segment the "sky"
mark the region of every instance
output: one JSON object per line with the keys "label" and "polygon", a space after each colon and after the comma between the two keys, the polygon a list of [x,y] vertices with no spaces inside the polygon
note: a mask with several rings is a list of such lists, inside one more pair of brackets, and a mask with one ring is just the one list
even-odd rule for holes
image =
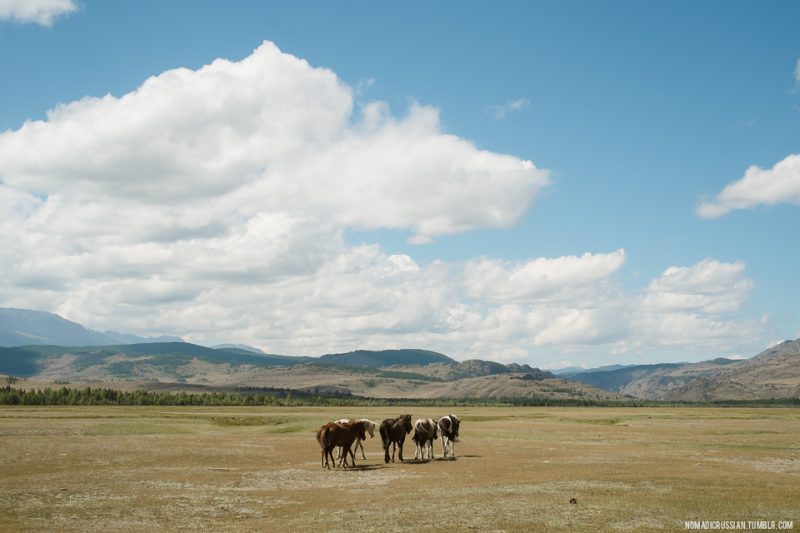
{"label": "sky", "polygon": [[800,338],[800,35],[798,2],[537,2],[332,2],[0,0],[0,306],[50,311],[89,327],[146,335],[177,335],[197,344],[244,343],[278,354],[313,355],[357,349],[425,348],[459,359],[479,358],[551,368],[748,357],[784,339]]}

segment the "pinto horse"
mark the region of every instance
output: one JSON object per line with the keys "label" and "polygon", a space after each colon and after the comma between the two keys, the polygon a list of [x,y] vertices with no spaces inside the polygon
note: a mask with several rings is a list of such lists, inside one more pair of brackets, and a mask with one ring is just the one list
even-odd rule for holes
{"label": "pinto horse", "polygon": [[329,458],[336,468],[336,461],[333,456],[333,449],[337,447],[343,447],[343,452],[340,462],[340,466],[347,467],[347,454],[351,454],[353,466],[355,467],[355,456],[351,448],[356,439],[366,440],[366,427],[364,422],[355,422],[347,424],[339,424],[331,422],[324,425],[317,431],[317,440],[322,450],[322,467],[330,469]]}
{"label": "pinto horse", "polygon": [[427,451],[428,460],[434,459],[433,444],[433,440],[438,439],[438,426],[431,418],[420,418],[415,421],[414,428],[414,434],[412,438],[416,445],[414,460],[418,459],[425,460]]}
{"label": "pinto horse", "polygon": [[391,461],[395,462],[395,452],[397,447],[399,447],[399,457],[400,461],[404,461],[402,448],[406,435],[412,431],[411,417],[410,413],[394,419],[387,419],[382,422],[379,430],[381,435],[383,446],[385,453],[385,461],[387,464],[390,460],[389,451],[389,445],[392,444],[392,452]]}
{"label": "pinto horse", "polygon": [[437,425],[442,436],[443,456],[447,457],[449,451],[452,458],[455,458],[455,443],[459,435],[460,421],[456,415],[450,414],[441,418],[437,421]]}

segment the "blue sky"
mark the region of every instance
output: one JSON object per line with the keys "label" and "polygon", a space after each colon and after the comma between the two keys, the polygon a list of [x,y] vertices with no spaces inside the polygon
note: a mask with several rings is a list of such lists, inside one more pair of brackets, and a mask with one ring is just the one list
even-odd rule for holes
{"label": "blue sky", "polygon": [[[548,366],[703,359],[723,355],[751,355],[777,340],[800,337],[797,231],[800,227],[800,164],[794,160],[800,138],[800,6],[792,2],[625,2],[375,3],[153,2],[65,2],[68,11],[45,21],[0,5],[0,132],[0,199],[6,214],[0,305],[46,309],[96,328],[181,335],[197,343],[246,342],[277,353],[320,353],[362,347],[424,346],[459,358],[478,357]],[[212,110],[203,105],[177,117],[139,121],[154,109],[144,100],[126,107],[122,102],[148,79],[180,67],[194,73],[219,57],[239,65],[266,41],[274,43],[280,54],[332,72],[351,97],[346,103],[307,71],[267,70],[238,76],[226,102],[245,98],[262,77],[298,76],[308,102],[339,101],[347,123],[333,136],[353,136],[371,158],[348,156],[346,148],[321,146],[320,164],[297,170],[295,157],[317,158],[314,125],[293,132],[302,151],[257,162],[266,193],[284,200],[236,207],[234,192],[251,180],[259,149],[225,102]],[[145,138],[185,139],[190,114],[202,114],[218,128],[235,130],[243,159],[226,167],[232,146],[213,155],[224,139],[199,149],[225,177],[210,173],[198,188],[191,166],[166,172],[158,147],[142,147]],[[420,131],[447,156],[409,147],[403,174],[381,175],[385,138],[416,144]],[[129,236],[103,226],[103,211],[77,221],[99,204],[148,227]],[[251,112],[275,121],[291,121],[309,110],[288,101]],[[455,168],[471,175],[467,190],[429,185],[440,178],[430,169]],[[152,190],[176,190],[175,210],[130,184],[139,180]],[[353,174],[373,175],[374,198],[363,204]],[[504,181],[496,176],[524,160],[542,169]],[[723,198],[720,191],[739,182],[753,164],[764,171]],[[375,133],[363,133],[365,112],[382,105]],[[343,186],[328,193],[317,180],[326,167]],[[308,175],[303,194],[271,189],[284,178],[289,188]],[[209,254],[234,258],[248,268],[206,263]],[[61,146],[67,132],[95,132],[74,146]],[[60,103],[72,105],[70,118],[47,116]],[[281,252],[248,256],[241,249],[274,246]],[[482,150],[493,155],[491,162],[462,163]],[[164,100],[184,89],[159,85]],[[403,274],[381,279],[389,265]],[[109,94],[108,109],[92,101]],[[159,224],[168,238],[149,232]]]}

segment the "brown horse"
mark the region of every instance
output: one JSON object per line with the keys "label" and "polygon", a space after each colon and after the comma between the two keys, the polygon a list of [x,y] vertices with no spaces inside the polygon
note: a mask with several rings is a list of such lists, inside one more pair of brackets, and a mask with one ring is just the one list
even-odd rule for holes
{"label": "brown horse", "polygon": [[347,467],[347,453],[351,455],[353,467],[355,464],[355,456],[351,448],[356,439],[366,440],[366,424],[362,421],[345,424],[339,424],[331,422],[324,425],[317,431],[317,440],[322,450],[322,466],[326,468],[330,469],[330,463],[328,457],[336,468],[336,462],[333,456],[333,449],[337,447],[343,447],[343,453],[340,463],[343,467]]}
{"label": "brown horse", "polygon": [[402,448],[406,435],[412,431],[411,415],[407,414],[394,419],[387,419],[382,422],[380,428],[380,432],[385,453],[385,461],[387,464],[390,460],[389,451],[389,445],[392,444],[392,452],[391,461],[394,462],[396,447],[399,447],[399,460],[404,461]]}

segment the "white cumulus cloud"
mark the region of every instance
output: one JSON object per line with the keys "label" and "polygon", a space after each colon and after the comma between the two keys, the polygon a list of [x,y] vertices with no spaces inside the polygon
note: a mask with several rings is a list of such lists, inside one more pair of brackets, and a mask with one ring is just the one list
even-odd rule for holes
{"label": "white cumulus cloud", "polygon": [[368,105],[362,117],[353,117],[353,91],[332,73],[281,51],[271,43],[265,43],[242,61],[217,60],[199,70],[175,69],[150,78],[136,90],[122,96],[89,97],[51,109],[46,120],[26,122],[20,129],[0,134],[0,178],[10,187],[37,193],[114,198],[173,206],[227,195],[238,211],[251,216],[261,211],[294,210],[325,219],[340,227],[410,229],[416,242],[483,227],[510,227],[530,205],[540,188],[548,184],[548,174],[525,160],[477,149],[472,143],[442,131],[436,109],[414,104],[405,117],[395,118],[381,102]]}
{"label": "white cumulus cloud", "polygon": [[700,311],[708,313],[722,313],[738,310],[747,299],[754,288],[754,283],[745,277],[745,266],[743,262],[727,263],[706,259],[689,267],[671,267],[665,270],[661,276],[655,279],[648,285],[644,299],[644,309],[660,311]]}
{"label": "white cumulus cloud", "polygon": [[416,243],[479,228],[502,228],[515,224],[549,181],[548,173],[517,157],[482,150],[469,141],[444,131],[435,108],[414,103],[403,116],[393,115],[384,102],[368,102],[354,111],[355,90],[333,74],[265,43],[242,61],[219,59],[199,69],[175,69],[153,76],[127,95],[88,97],[50,109],[46,120],[29,121],[0,137],[0,305],[53,311],[94,328],[145,334],[177,334],[197,343],[242,342],[276,353],[311,354],[362,348],[420,347],[442,351],[459,359],[474,357],[530,362],[540,348],[550,356],[600,351],[625,353],[670,347],[711,350],[757,336],[759,328],[729,315],[752,291],[742,264],[707,261],[688,267],[671,267],[643,290],[625,289],[614,280],[628,259],[624,249],[558,257],[531,257],[516,262],[484,256],[462,261],[420,263],[412,254],[389,253],[376,244],[351,245],[345,237],[349,229],[400,229]]}
{"label": "white cumulus cloud", "polygon": [[800,154],[792,154],[774,165],[771,169],[766,169],[756,166],[749,167],[742,178],[727,185],[712,201],[704,202],[697,208],[697,215],[706,219],[719,217],[728,213],[733,210],[751,208],[761,205],[768,205],[787,204],[800,205]]}
{"label": "white cumulus cloud", "polygon": [[626,255],[623,249],[607,254],[585,254],[581,256],[566,256],[555,258],[538,258],[522,263],[515,264],[511,262],[485,258],[469,261],[465,270],[467,290],[469,295],[497,302],[509,302],[530,300],[577,289],[604,281],[624,264]]}
{"label": "white cumulus cloud", "polygon": [[56,17],[76,11],[79,8],[74,0],[0,0],[0,20],[10,20],[22,23],[34,23],[45,26],[51,27]]}

